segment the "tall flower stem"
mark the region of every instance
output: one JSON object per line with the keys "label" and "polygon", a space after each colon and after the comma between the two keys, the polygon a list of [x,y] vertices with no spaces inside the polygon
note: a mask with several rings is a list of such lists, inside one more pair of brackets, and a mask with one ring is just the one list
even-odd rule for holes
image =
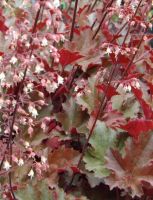
{"label": "tall flower stem", "polygon": [[78,0],[75,1],[75,6],[73,16],[71,29],[70,34],[70,41],[72,41],[73,40],[74,30],[75,23],[77,11],[78,4]]}
{"label": "tall flower stem", "polygon": [[[10,128],[9,139],[7,144],[6,149],[9,149],[9,161],[12,166],[12,152],[13,154],[12,143],[13,143],[12,138],[13,129],[15,122],[17,112],[19,101],[20,96],[20,92],[22,89],[26,76],[28,68],[28,65],[27,65],[24,71],[24,73],[23,78],[18,87],[16,94],[16,103],[13,113],[12,120]],[[13,190],[12,183],[12,175],[11,170],[8,174],[10,190],[12,196],[14,200],[16,200],[16,198]],[[39,10],[37,12],[35,20],[32,31],[32,35],[35,32],[36,28],[39,18],[42,8],[42,6],[40,6]],[[0,166],[1,168],[5,159],[5,156],[6,150],[5,150],[3,158],[1,162]],[[31,49],[29,57],[31,58],[33,52],[33,48],[31,46]],[[33,41],[33,37],[31,36],[30,41],[30,43],[31,45]]]}

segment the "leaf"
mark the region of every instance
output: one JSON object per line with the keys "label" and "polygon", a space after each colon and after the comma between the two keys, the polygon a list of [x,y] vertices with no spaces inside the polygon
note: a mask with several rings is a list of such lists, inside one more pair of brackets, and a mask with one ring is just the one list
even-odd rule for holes
{"label": "leaf", "polygon": [[4,21],[0,20],[0,30],[3,34],[4,33],[8,30],[8,28],[4,23]]}
{"label": "leaf", "polygon": [[87,151],[84,158],[85,166],[85,168],[89,171],[93,171],[95,177],[104,178],[102,177],[108,176],[109,172],[104,165],[105,161],[104,157],[107,151],[110,147],[113,147],[115,140],[116,136],[116,132],[113,130],[107,127],[106,127],[105,123],[98,120],[92,136],[89,142],[91,146]]}
{"label": "leaf", "polygon": [[104,93],[108,99],[111,99],[111,97],[118,94],[116,91],[116,89],[112,86],[110,85],[107,90],[107,86],[103,84],[99,84],[101,85],[97,85],[98,90],[102,92],[104,92]]}
{"label": "leaf", "polygon": [[74,62],[83,57],[83,56],[78,53],[80,52],[73,52],[66,49],[62,49],[59,51],[60,57],[60,65],[61,63],[62,67],[66,67],[65,66]]}
{"label": "leaf", "polygon": [[34,185],[30,184],[29,184],[23,189],[19,189],[15,194],[18,200],[28,200],[26,199],[31,200],[54,200],[54,199],[51,192],[46,184],[42,181]]}
{"label": "leaf", "polygon": [[63,105],[63,112],[56,114],[58,122],[59,121],[60,121],[65,131],[69,131],[73,128],[75,128],[81,131],[83,131],[85,123],[87,122],[88,116],[86,112],[81,110],[80,106],[77,104],[75,102],[73,98],[70,99],[70,100],[65,103],[61,104]]}
{"label": "leaf", "polygon": [[64,189],[58,188],[53,190],[49,190],[48,186],[47,185],[44,181],[41,181],[34,185],[31,184],[27,186],[27,187],[16,192],[16,196],[18,200],[88,200],[87,198],[83,196],[78,197],[72,196],[74,195],[67,194],[62,190]]}
{"label": "leaf", "polygon": [[70,52],[72,48],[74,52],[80,52],[80,54],[84,56],[85,57],[83,57],[77,61],[77,64],[81,66],[83,71],[85,72],[88,68],[89,65],[94,64],[101,64],[101,52],[100,52],[95,49],[99,49],[99,47],[100,41],[101,43],[99,36],[96,40],[92,40],[93,35],[93,31],[89,28],[86,27],[84,30],[80,31],[80,35],[76,34],[74,36],[73,42],[69,42],[65,43],[65,46],[67,46],[67,50],[68,48]]}
{"label": "leaf", "polygon": [[132,90],[134,94],[138,100],[140,104],[144,114],[147,119],[151,119],[153,116],[153,111],[150,105],[144,100],[142,91],[139,89],[132,87]]}
{"label": "leaf", "polygon": [[124,156],[120,156],[122,155],[116,150],[110,150],[107,155],[106,158],[107,163],[105,165],[107,169],[111,170],[111,174],[107,177],[105,179],[105,183],[109,185],[111,190],[116,187],[120,189],[124,189],[125,191],[130,193],[132,197],[136,196],[141,197],[143,194],[143,187],[145,187],[145,183],[147,183],[151,186],[153,186],[153,150],[152,146],[153,140],[153,135],[148,133],[145,133],[140,135],[139,139],[136,143],[132,138],[128,138],[126,142],[125,148],[125,152]]}
{"label": "leaf", "polygon": [[92,111],[96,108],[97,108],[98,104],[98,93],[96,88],[97,82],[97,76],[93,76],[88,79],[88,85],[86,89],[85,87],[85,92],[81,96],[77,96],[77,100],[76,98],[77,104],[78,104],[82,106],[84,110],[85,108],[87,109],[89,114],[91,114]]}
{"label": "leaf", "polygon": [[133,118],[137,117],[137,114],[140,110],[140,106],[138,102],[136,101],[135,100],[131,94],[127,93],[125,94],[116,95],[111,98],[112,106],[113,110],[116,110],[122,113],[125,118]]}
{"label": "leaf", "polygon": [[[52,188],[57,188],[59,176],[57,175],[61,172],[65,172],[66,170],[69,174],[70,171],[72,171],[71,167],[75,167],[77,165],[80,153],[77,151],[71,148],[66,148],[62,146],[62,147],[53,151],[48,154],[48,160],[49,168],[47,172],[47,178],[46,176],[49,186]],[[66,180],[69,181],[71,180]]]}
{"label": "leaf", "polygon": [[118,128],[119,124],[125,124],[126,121],[122,114],[122,113],[119,112],[115,110],[105,113],[105,116],[104,114],[103,119],[107,126],[113,129],[114,129]]}
{"label": "leaf", "polygon": [[135,120],[131,120],[125,125],[120,125],[120,129],[121,128],[127,131],[130,135],[136,139],[137,139],[140,134],[144,132],[149,132],[147,131],[153,130],[153,122],[152,120],[138,119],[133,119]]}
{"label": "leaf", "polygon": [[54,151],[55,152],[50,153],[48,157],[48,161],[50,165],[53,165],[57,167],[57,169],[60,168],[67,168],[69,166],[74,166],[77,162],[79,153],[77,152],[79,151],[74,150],[71,148],[67,148],[61,147],[61,148]]}

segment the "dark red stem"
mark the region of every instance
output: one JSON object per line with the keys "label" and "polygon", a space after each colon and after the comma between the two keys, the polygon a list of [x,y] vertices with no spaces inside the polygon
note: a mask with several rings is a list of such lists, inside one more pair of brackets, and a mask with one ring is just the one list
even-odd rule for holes
{"label": "dark red stem", "polygon": [[75,22],[77,11],[78,4],[78,0],[75,1],[75,6],[73,16],[71,29],[70,36],[70,41],[74,40],[73,39],[74,31]]}
{"label": "dark red stem", "polygon": [[108,11],[106,9],[110,6],[111,6],[114,0],[112,0],[106,5],[104,10],[106,10],[104,14],[98,27],[95,33],[92,38],[93,41],[100,30],[101,27],[108,13]]}

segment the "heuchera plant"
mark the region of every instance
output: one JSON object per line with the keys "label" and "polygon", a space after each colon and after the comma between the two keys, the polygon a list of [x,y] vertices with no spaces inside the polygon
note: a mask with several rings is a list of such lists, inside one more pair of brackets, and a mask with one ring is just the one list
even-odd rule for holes
{"label": "heuchera plant", "polygon": [[150,45],[152,25],[152,0],[43,0],[1,0],[0,7],[0,131],[0,199],[13,200],[94,200],[132,200],[151,200],[153,195],[153,67],[153,51]]}

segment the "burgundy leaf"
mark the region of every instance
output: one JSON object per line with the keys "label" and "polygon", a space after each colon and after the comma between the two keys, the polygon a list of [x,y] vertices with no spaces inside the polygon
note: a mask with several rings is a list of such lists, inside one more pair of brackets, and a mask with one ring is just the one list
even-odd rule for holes
{"label": "burgundy leaf", "polygon": [[0,20],[0,30],[3,34],[4,33],[8,30],[8,28],[4,23],[4,21]]}
{"label": "burgundy leaf", "polygon": [[140,104],[144,114],[146,118],[147,119],[151,119],[153,117],[153,113],[152,109],[148,103],[147,104],[145,100],[144,100],[142,96],[143,96],[143,94],[141,90],[137,88],[132,87],[132,90],[138,100]]}
{"label": "burgundy leaf", "polygon": [[74,174],[80,173],[80,171],[78,167],[74,166],[71,167],[71,168]]}
{"label": "burgundy leaf", "polygon": [[70,64],[79,59],[83,57],[82,55],[81,55],[77,52],[72,52],[66,49],[62,49],[59,51],[60,57],[60,64],[64,67],[69,64]]}
{"label": "burgundy leaf", "polygon": [[97,89],[101,92],[104,92],[107,98],[109,99],[113,96],[119,94],[115,91],[117,90],[112,86],[109,86],[108,90],[107,87],[107,86],[103,84],[99,84],[101,85],[97,85]]}
{"label": "burgundy leaf", "polygon": [[138,119],[133,119],[135,120],[131,120],[125,125],[120,125],[120,129],[121,128],[127,131],[130,135],[136,139],[137,139],[140,134],[144,132],[149,132],[147,131],[153,130],[153,122],[152,120]]}

